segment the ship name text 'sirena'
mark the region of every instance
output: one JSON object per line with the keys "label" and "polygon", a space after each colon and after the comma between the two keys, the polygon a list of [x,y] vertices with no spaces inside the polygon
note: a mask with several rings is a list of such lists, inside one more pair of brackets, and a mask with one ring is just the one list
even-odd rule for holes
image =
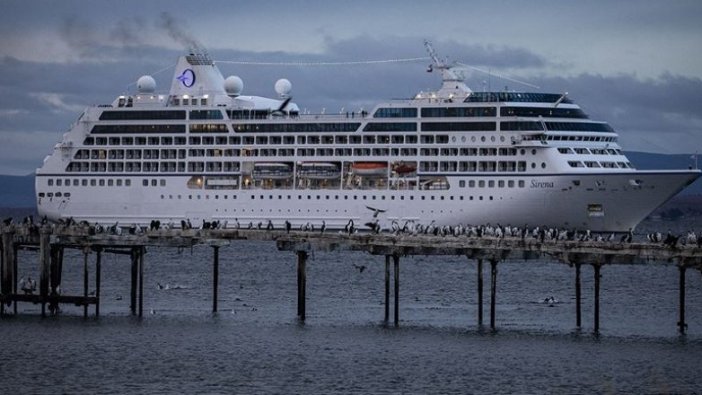
{"label": "ship name text 'sirena'", "polygon": [[87,108],[35,173],[38,213],[52,220],[67,218],[109,225],[148,225],[153,219],[179,227],[183,220],[196,225],[213,219],[230,227],[273,223],[274,227],[311,225],[342,229],[352,219],[357,225],[372,221],[388,228],[392,221],[442,225],[495,224],[518,226],[549,226],[606,231],[629,231],[656,208],[700,176],[699,170],[645,171],[635,170],[617,143],[617,134],[607,123],[591,120],[567,95],[523,92],[472,92],[453,68],[438,58],[428,45],[433,64],[429,67],[443,76],[440,90],[380,104],[368,111],[361,110],[336,114],[304,114],[290,98],[291,83],[283,78],[276,83],[277,99],[242,95],[243,81],[233,76],[225,79],[206,53],[194,53],[178,58],[169,94],[157,94],[154,78],[145,75],[137,81],[137,93],[118,97],[112,104]]}

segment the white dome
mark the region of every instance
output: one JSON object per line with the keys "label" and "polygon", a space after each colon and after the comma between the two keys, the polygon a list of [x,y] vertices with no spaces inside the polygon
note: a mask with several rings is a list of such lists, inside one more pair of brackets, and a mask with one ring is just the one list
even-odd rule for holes
{"label": "white dome", "polygon": [[282,78],[284,79],[279,79],[275,84],[274,88],[277,93],[282,96],[288,96],[292,88],[292,84],[289,80]]}
{"label": "white dome", "polygon": [[139,93],[153,93],[156,88],[156,83],[153,77],[148,75],[144,75],[137,80],[137,89]]}
{"label": "white dome", "polygon": [[242,79],[237,76],[230,76],[225,79],[224,84],[224,88],[228,95],[240,95],[243,90],[244,85]]}

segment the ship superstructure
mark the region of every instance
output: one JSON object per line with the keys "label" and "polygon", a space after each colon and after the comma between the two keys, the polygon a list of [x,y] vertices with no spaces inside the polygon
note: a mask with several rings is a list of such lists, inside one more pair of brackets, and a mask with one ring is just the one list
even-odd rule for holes
{"label": "ship superstructure", "polygon": [[661,171],[637,171],[622,152],[615,131],[605,122],[592,120],[565,94],[525,92],[472,92],[452,66],[439,59],[429,46],[433,69],[442,75],[442,87],[434,92],[423,92],[412,98],[381,103],[371,110],[333,114],[303,114],[291,99],[291,83],[283,79],[274,84],[279,97],[242,96],[243,82],[234,76],[225,79],[207,53],[193,53],[179,58],[168,94],[157,94],[154,78],[145,75],[137,81],[137,94],[116,97],[112,104],[90,107],[82,114],[36,172],[37,211],[52,220],[68,218],[102,224],[147,225],[153,220],[177,226],[187,219],[193,224],[213,220],[232,226],[284,225],[287,220],[294,227],[309,225],[342,228],[352,220],[357,224],[376,221],[386,228],[392,221],[442,225],[475,224],[550,226],[607,231],[628,231],[663,203],[701,175],[699,170]]}

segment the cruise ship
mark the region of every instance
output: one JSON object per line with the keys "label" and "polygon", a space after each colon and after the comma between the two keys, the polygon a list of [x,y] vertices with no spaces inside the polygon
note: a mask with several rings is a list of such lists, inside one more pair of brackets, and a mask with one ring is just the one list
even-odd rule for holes
{"label": "cruise ship", "polygon": [[168,94],[157,92],[155,80],[147,74],[138,79],[134,94],[118,96],[111,104],[87,107],[36,172],[36,197],[39,214],[55,222],[66,218],[105,225],[146,226],[154,220],[177,227],[186,221],[196,226],[206,221],[217,221],[224,226],[311,226],[341,229],[354,220],[357,228],[370,221],[385,229],[394,223],[461,225],[543,226],[623,233],[632,229],[650,213],[700,176],[700,170],[637,171],[621,150],[615,130],[605,122],[591,119],[567,94],[511,91],[472,92],[454,65],[438,57],[430,44],[425,42],[432,62],[428,70],[442,76],[439,90],[420,93],[411,98],[382,102],[372,109],[330,114],[309,114],[291,101],[291,83],[284,78],[274,83],[277,97],[244,96],[242,79],[235,76],[224,77],[206,51],[193,52],[178,58]]}

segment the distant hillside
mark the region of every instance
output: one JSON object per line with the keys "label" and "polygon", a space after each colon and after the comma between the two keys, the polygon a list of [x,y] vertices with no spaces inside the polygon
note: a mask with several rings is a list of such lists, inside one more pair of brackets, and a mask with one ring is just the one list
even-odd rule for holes
{"label": "distant hillside", "polygon": [[[35,207],[34,186],[34,174],[24,176],[12,176],[0,175],[0,208],[28,208]],[[689,154],[682,154],[670,155],[639,152],[626,152],[627,156],[637,169],[645,170],[648,169],[686,169],[690,166],[694,166],[694,161]],[[681,196],[696,195],[702,195],[702,177],[687,188],[680,194]]]}
{"label": "distant hillside", "polygon": [[35,207],[34,173],[26,176],[14,176],[0,175],[0,207],[5,208],[18,208]]}

